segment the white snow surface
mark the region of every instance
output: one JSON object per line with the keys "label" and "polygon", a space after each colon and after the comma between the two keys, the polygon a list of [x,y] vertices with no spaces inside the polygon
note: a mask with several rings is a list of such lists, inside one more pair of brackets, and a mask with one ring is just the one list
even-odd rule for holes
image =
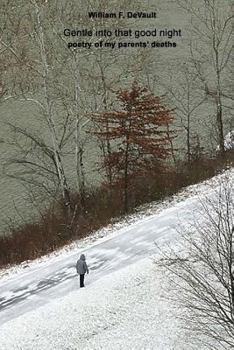
{"label": "white snow surface", "polygon": [[[224,136],[224,148],[227,152],[228,151],[234,150],[234,130],[233,130],[229,132]],[[220,150],[220,146],[218,145],[216,148],[217,152],[218,151]]]}
{"label": "white snow surface", "polygon": [[78,349],[156,349],[160,350],[171,349],[185,349],[185,339],[181,335],[169,303],[163,297],[161,286],[163,282],[163,276],[159,274],[156,267],[151,259],[147,258],[106,276],[90,285],[88,278],[86,288],[79,290],[77,281],[75,281],[77,289],[61,299],[57,299],[46,306],[35,310],[13,321],[8,322],[0,328],[1,349],[29,350],[36,349],[44,350],[65,349],[73,350]]}
{"label": "white snow surface", "polygon": [[[183,200],[174,198],[170,206],[169,200],[165,209],[152,206],[150,215],[143,213],[141,218],[131,219],[129,225],[123,224],[119,229],[115,225],[112,232],[110,228],[104,238],[98,239],[93,243],[87,240],[87,245],[83,244],[83,249],[79,249],[75,246],[63,251],[57,256],[55,255],[27,264],[27,268],[21,268],[15,273],[5,274],[0,281],[0,350],[37,350],[114,349],[143,349],[172,350],[195,349],[176,317],[179,313],[169,299],[171,291],[166,274],[161,272],[154,263],[153,259],[164,246],[175,241],[178,236],[177,228],[182,222],[184,226],[195,219],[198,212],[200,198],[205,195],[212,198],[216,189],[225,178],[234,181],[234,170],[230,169],[223,174],[201,184],[189,188],[182,196]],[[75,264],[78,256],[81,252],[86,254],[91,273],[85,279],[86,287],[80,290],[75,269]]]}
{"label": "white snow surface", "polygon": [[234,130],[232,131],[231,131],[225,136],[224,140],[224,144],[225,150],[234,150]]}

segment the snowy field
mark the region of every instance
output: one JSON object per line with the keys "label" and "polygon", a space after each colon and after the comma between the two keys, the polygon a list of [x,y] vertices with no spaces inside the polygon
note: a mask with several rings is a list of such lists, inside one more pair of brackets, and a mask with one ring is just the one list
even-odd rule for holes
{"label": "snowy field", "polygon": [[[132,349],[183,350],[202,349],[191,344],[190,335],[185,333],[178,318],[180,312],[170,300],[171,288],[167,275],[153,262],[159,253],[155,243],[162,249],[168,243],[173,243],[178,236],[177,228],[181,223],[185,224],[196,218],[200,198],[204,195],[212,197],[221,180],[225,178],[234,179],[233,169],[200,185],[193,186],[162,206],[151,208],[148,214],[141,213],[135,220],[131,218],[131,224],[127,225],[126,220],[123,224],[107,230],[102,239],[96,239],[95,244],[90,240],[83,244],[82,250],[73,245],[70,249],[26,265],[16,270],[10,270],[1,277],[0,284],[0,350],[37,350],[114,349]],[[86,277],[86,287],[80,290],[75,270],[76,260],[81,251],[86,254],[91,273]]]}

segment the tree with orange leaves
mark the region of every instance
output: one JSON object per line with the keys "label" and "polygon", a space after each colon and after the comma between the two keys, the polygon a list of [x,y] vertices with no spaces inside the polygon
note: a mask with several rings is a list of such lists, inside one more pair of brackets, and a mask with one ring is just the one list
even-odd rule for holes
{"label": "tree with orange leaves", "polygon": [[124,212],[128,212],[128,196],[131,180],[134,175],[143,173],[150,170],[155,171],[159,171],[164,167],[163,162],[171,155],[170,136],[168,133],[168,126],[173,120],[172,110],[166,107],[163,103],[163,98],[155,96],[144,87],[140,86],[136,81],[129,90],[125,89],[120,89],[115,93],[120,104],[120,109],[111,112],[107,111],[93,115],[93,119],[98,127],[92,133],[98,136],[101,140],[103,146],[103,141],[110,145],[111,142],[112,148],[108,147],[108,152],[104,152],[103,157],[103,166],[111,176],[111,185],[117,185],[123,190]]}

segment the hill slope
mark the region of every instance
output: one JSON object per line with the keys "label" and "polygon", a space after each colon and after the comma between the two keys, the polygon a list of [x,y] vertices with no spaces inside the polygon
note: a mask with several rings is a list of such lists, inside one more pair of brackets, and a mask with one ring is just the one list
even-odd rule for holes
{"label": "hill slope", "polygon": [[56,256],[52,256],[44,261],[31,264],[28,269],[22,269],[16,274],[9,275],[1,280],[0,310],[0,337],[1,349],[7,350],[16,349],[62,349],[123,349],[127,348],[134,349],[195,349],[187,342],[185,333],[181,331],[174,316],[181,310],[175,310],[168,300],[171,288],[167,284],[167,279],[155,266],[152,257],[158,253],[154,241],[163,250],[163,245],[176,239],[178,235],[176,230],[181,222],[188,223],[195,218],[199,204],[199,198],[205,194],[211,198],[220,180],[225,177],[234,178],[234,171],[230,170],[224,174],[199,185],[192,187],[177,197],[171,205],[167,202],[167,208],[155,209],[155,214],[138,219],[130,225],[126,225],[105,238],[98,241],[94,244],[90,244],[82,250],[87,256],[87,260],[91,271],[86,280],[86,289],[79,290],[75,267],[77,257],[80,252],[75,248]]}

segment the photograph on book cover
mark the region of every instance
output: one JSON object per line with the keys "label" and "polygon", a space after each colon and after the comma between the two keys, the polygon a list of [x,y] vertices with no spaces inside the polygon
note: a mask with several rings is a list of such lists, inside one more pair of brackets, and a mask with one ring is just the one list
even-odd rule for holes
{"label": "photograph on book cover", "polygon": [[232,349],[234,345],[234,202],[233,198],[234,120],[234,0],[0,0],[0,7],[0,305],[0,349],[128,349]]}

